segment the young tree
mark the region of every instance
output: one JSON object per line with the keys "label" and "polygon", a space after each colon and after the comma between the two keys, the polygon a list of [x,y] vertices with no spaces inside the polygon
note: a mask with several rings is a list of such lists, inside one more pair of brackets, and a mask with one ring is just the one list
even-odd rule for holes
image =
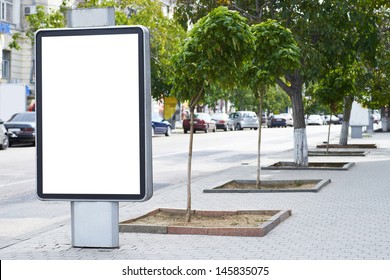
{"label": "young tree", "polygon": [[239,82],[239,78],[242,77],[241,71],[245,61],[249,58],[253,50],[253,36],[245,19],[236,12],[230,11],[225,7],[219,7],[210,12],[208,15],[200,19],[189,32],[188,37],[179,53],[173,57],[174,74],[172,81],[174,95],[181,101],[189,101],[189,105],[191,116],[191,123],[187,172],[187,221],[191,220],[191,180],[193,137],[193,133],[194,113],[196,105],[203,103],[206,99],[208,94],[213,93],[211,89],[211,85],[216,84],[223,89],[234,88]]}
{"label": "young tree", "polygon": [[[281,78],[287,73],[300,67],[300,59],[301,53],[293,36],[289,30],[283,27],[274,20],[269,20],[265,22],[251,26],[251,30],[255,38],[255,51],[252,59],[248,66],[249,70],[246,78],[249,80],[249,84],[254,91],[256,97],[259,102],[259,124],[261,124],[263,102],[263,99],[268,87],[275,85],[276,79]],[[260,180],[260,161],[261,139],[261,125],[260,125],[258,133],[257,177],[256,184],[259,188]]]}

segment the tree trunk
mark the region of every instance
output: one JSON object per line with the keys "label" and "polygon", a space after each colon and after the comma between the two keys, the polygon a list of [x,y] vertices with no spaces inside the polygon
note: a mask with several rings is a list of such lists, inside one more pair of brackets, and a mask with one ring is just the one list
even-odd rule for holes
{"label": "tree trunk", "polygon": [[302,97],[302,93],[303,83],[300,76],[298,71],[288,77],[291,85],[289,86],[281,80],[277,78],[277,83],[290,97],[292,104],[293,115],[294,125],[294,161],[297,166],[308,166],[308,150],[304,109]]}
{"label": "tree trunk", "polygon": [[[327,144],[326,153],[327,154],[329,153],[330,137],[331,125],[331,121],[329,121],[328,128]],[[332,114],[330,117],[331,119]]]}
{"label": "tree trunk", "polygon": [[190,131],[189,150],[188,154],[187,175],[187,202],[186,217],[186,221],[189,222],[191,221],[191,211],[192,213],[191,204],[191,184],[192,162],[193,141],[194,131],[194,114],[195,108],[200,100],[204,90],[203,86],[198,94],[192,98],[192,99],[189,106],[190,108]]}
{"label": "tree trunk", "polygon": [[191,181],[192,161],[193,142],[194,126],[194,113],[195,109],[192,105],[190,108],[190,131],[189,150],[188,154],[187,173],[187,202],[186,217],[186,221],[189,222],[191,221]]}
{"label": "tree trunk", "polygon": [[346,96],[344,100],[345,104],[343,112],[343,120],[340,135],[339,144],[342,145],[346,145],[348,144],[349,126],[350,119],[353,101],[353,97]]}
{"label": "tree trunk", "polygon": [[261,142],[262,122],[262,110],[264,91],[267,89],[263,88],[262,88],[260,92],[259,102],[258,117],[259,121],[258,138],[258,146],[257,165],[257,171],[256,188],[259,189],[260,189],[260,174],[261,169],[260,162]]}

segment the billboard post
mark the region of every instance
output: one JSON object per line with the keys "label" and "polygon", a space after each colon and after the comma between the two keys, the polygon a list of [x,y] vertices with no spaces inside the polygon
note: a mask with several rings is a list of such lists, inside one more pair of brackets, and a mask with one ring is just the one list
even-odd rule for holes
{"label": "billboard post", "polygon": [[43,200],[71,200],[72,247],[119,247],[119,201],[144,201],[152,197],[153,187],[152,181],[151,122],[150,65],[149,32],[144,26],[114,26],[114,8],[103,9],[78,9],[68,11],[68,28],[38,30],[35,37],[36,53],[37,171],[37,196]]}

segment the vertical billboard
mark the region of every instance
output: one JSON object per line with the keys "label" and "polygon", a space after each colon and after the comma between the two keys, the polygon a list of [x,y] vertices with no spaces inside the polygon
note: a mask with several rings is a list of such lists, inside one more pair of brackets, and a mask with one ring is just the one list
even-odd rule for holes
{"label": "vertical billboard", "polygon": [[149,32],[144,26],[125,26],[117,27],[66,29],[52,29],[38,30],[35,36],[36,68],[36,103],[37,125],[36,137],[37,149],[37,195],[41,200],[104,201],[142,201],[151,197],[153,188],[152,177],[150,66]]}

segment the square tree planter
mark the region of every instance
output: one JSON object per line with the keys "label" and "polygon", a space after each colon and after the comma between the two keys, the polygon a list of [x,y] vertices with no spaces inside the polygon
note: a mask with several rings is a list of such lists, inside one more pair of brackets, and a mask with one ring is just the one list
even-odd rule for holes
{"label": "square tree planter", "polygon": [[[334,144],[330,144],[329,143],[329,148],[336,149],[375,149],[377,148],[376,144],[350,144],[344,145]],[[325,150],[328,146],[327,144],[320,144],[322,145],[317,145],[317,148],[325,148]]]}
{"label": "square tree planter", "polygon": [[291,192],[317,192],[332,181],[329,179],[326,180],[316,179],[311,180],[307,179],[303,179],[301,180],[260,180],[260,188],[256,188],[256,180],[233,180],[226,183],[222,185],[212,189],[206,189],[202,191],[205,193],[260,193]]}
{"label": "square tree planter", "polygon": [[260,237],[264,236],[273,229],[280,223],[291,216],[291,210],[249,210],[227,211],[192,210],[192,218],[190,223],[184,223],[186,211],[185,209],[169,209],[159,208],[137,218],[124,221],[119,223],[119,232],[171,234],[211,235],[230,236],[245,236]]}
{"label": "square tree planter", "polygon": [[357,150],[349,151],[344,151],[346,150],[341,151],[333,150],[334,151],[318,150],[312,150],[308,152],[309,157],[310,156],[351,156],[365,156],[367,152],[363,151],[355,151]]}
{"label": "square tree planter", "polygon": [[260,169],[271,170],[312,170],[310,169],[319,170],[348,170],[353,166],[356,164],[353,162],[309,162],[308,166],[298,166],[293,162],[287,162],[281,161],[267,167],[263,167]]}

